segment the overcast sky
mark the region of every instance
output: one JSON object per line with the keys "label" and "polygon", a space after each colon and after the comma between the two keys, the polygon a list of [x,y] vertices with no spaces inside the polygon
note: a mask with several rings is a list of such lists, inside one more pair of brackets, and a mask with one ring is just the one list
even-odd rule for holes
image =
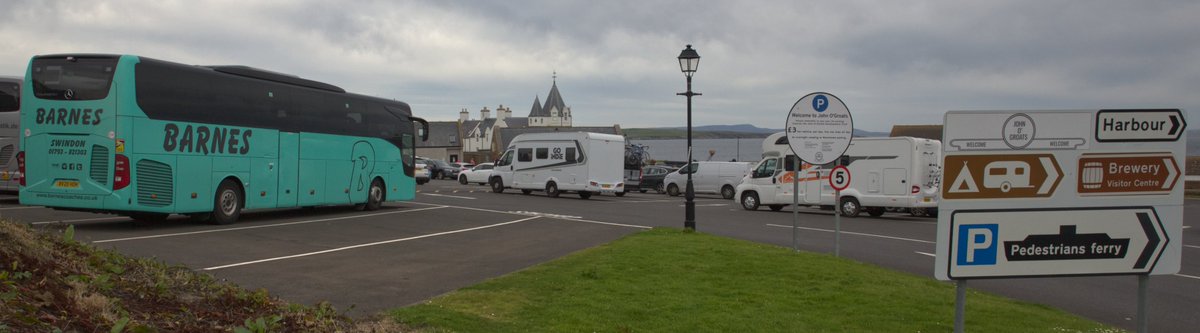
{"label": "overcast sky", "polygon": [[685,125],[684,79],[675,58],[688,43],[703,57],[693,82],[695,125],[746,124],[781,129],[791,106],[809,92],[824,91],[840,97],[851,110],[857,130],[888,131],[894,124],[939,124],[945,110],[1016,109],[1184,108],[1194,124],[1200,105],[1200,2],[1194,1],[637,1],[304,1],[294,0],[82,1],[0,0],[0,75],[23,75],[31,55],[57,53],[123,53],[199,65],[241,64],[288,73],[337,85],[354,92],[410,102],[416,115],[432,120],[455,120],[463,107],[476,119],[482,107],[510,106],[515,116],[527,116],[535,96],[545,100],[555,70],[560,91],[574,113],[576,126],[673,127]]}

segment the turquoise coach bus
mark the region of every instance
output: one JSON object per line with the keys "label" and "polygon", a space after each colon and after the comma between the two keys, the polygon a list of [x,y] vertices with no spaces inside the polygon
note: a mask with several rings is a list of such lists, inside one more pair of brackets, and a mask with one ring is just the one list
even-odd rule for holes
{"label": "turquoise coach bus", "polygon": [[193,66],[129,55],[68,54],[35,56],[30,62],[22,95],[19,165],[20,203],[61,209],[122,214],[144,222],[163,220],[170,214],[186,214],[197,220],[222,224],[235,223],[243,209],[256,209],[355,204],[369,210],[378,209],[384,201],[412,200],[415,194],[414,165],[415,140],[427,138],[428,122],[413,116],[407,103],[351,93],[329,84],[244,66]]}

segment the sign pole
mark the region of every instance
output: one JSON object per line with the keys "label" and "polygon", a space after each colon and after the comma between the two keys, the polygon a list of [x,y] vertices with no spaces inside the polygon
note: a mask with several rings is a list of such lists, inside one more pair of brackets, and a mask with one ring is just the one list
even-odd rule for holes
{"label": "sign pole", "polygon": [[[840,219],[841,213],[842,208],[840,203],[837,203],[835,211],[835,257],[840,257]],[[835,202],[837,202],[840,197],[840,190],[835,190]]]}
{"label": "sign pole", "polygon": [[798,246],[798,208],[799,194],[798,196],[799,172],[800,162],[798,159],[795,164],[795,170],[793,170],[793,202],[792,209],[793,215],[792,219],[793,227],[792,238],[793,250],[797,252],[799,251]]}
{"label": "sign pole", "polygon": [[1149,274],[1144,274],[1138,275],[1138,290],[1137,313],[1137,332],[1144,333],[1148,332],[1147,304],[1147,294]]}
{"label": "sign pole", "polygon": [[965,307],[967,283],[965,279],[959,279],[956,283],[956,297],[954,329],[954,333],[963,333],[965,324]]}

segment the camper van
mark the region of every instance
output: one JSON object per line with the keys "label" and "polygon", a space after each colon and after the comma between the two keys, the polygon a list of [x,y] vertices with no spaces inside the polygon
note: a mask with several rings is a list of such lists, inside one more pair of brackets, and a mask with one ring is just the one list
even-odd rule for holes
{"label": "camper van", "polygon": [[[791,151],[783,132],[770,135],[763,143],[763,159],[746,176],[741,185],[736,188],[735,196],[745,210],[755,210],[761,205],[777,211],[793,203],[795,173],[785,170],[795,170],[799,163],[798,195],[800,205],[831,206],[840,204],[844,216],[854,217],[864,212],[872,216],[880,216],[891,207],[935,216],[939,195],[938,185],[941,175],[941,141],[908,137],[854,138],[842,159],[823,165],[813,165],[799,161]],[[841,192],[841,198],[835,204],[834,191],[828,182],[829,172],[836,165],[845,165],[852,175],[849,187]]]}
{"label": "camper van", "polygon": [[691,172],[693,180],[693,189],[695,193],[708,193],[721,194],[724,199],[734,199],[736,186],[743,181],[745,175],[752,164],[745,162],[719,162],[701,161],[691,163],[666,175],[663,181],[667,194],[677,196],[685,192],[687,175]]}
{"label": "camper van", "polygon": [[557,197],[564,191],[575,191],[582,199],[589,199],[593,193],[624,193],[622,170],[625,151],[624,136],[583,132],[523,133],[514,138],[509,146],[495,164],[489,182],[493,192],[500,193],[507,188],[520,189],[525,195],[535,191],[544,191],[550,197]]}

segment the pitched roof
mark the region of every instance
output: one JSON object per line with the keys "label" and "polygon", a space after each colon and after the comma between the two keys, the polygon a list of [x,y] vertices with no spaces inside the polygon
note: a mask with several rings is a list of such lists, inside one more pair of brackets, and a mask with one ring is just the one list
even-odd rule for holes
{"label": "pitched roof", "polygon": [[529,122],[529,118],[525,117],[508,117],[503,120],[508,128],[523,128],[528,127]]}
{"label": "pitched roof", "polygon": [[[542,109],[542,105],[538,96],[535,96],[535,101],[534,101],[530,112],[529,117],[534,117],[543,116],[541,115]],[[549,116],[548,112],[545,116]]]}
{"label": "pitched roof", "polygon": [[429,136],[428,141],[418,141],[416,147],[459,147],[461,142],[459,136],[458,127],[459,125],[457,121],[450,122],[440,121],[429,122]]}
{"label": "pitched roof", "polygon": [[550,109],[557,107],[560,113],[566,110],[565,102],[563,100],[555,82],[553,84],[550,92],[540,114],[537,116],[544,117],[550,117],[551,115]]}

